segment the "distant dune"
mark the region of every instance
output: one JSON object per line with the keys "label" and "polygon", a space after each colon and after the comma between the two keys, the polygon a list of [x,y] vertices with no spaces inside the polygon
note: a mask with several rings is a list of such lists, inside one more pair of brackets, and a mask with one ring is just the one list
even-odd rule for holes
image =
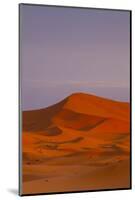
{"label": "distant dune", "polygon": [[130,107],[129,103],[126,103],[110,100],[92,95],[80,93],[75,93],[66,98],[62,101],[49,107],[43,109],[23,112],[23,133],[22,137],[23,149],[23,194],[34,193],[41,193],[67,191],[90,190],[122,188],[130,188]]}

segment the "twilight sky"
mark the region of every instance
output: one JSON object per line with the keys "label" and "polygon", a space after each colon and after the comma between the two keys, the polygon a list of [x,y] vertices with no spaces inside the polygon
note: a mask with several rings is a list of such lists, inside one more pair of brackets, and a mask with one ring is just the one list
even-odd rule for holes
{"label": "twilight sky", "polygon": [[127,11],[112,11],[108,10],[86,9],[37,6],[21,5],[20,12],[20,60],[21,68],[22,108],[24,110],[36,109],[46,107],[59,101],[74,92],[84,92],[122,101],[129,101],[130,83],[130,13]]}

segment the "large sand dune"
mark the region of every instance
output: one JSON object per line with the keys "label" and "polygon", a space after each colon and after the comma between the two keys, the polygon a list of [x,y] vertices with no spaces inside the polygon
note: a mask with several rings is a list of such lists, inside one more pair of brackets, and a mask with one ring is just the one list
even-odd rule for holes
{"label": "large sand dune", "polygon": [[119,102],[91,95],[81,93],[77,93],[71,95],[62,101],[54,105],[44,109],[23,112],[23,134],[22,132],[23,168],[22,170],[23,176],[22,194],[37,193],[60,192],[68,191],[89,190],[125,188],[130,188],[130,107],[129,103]]}

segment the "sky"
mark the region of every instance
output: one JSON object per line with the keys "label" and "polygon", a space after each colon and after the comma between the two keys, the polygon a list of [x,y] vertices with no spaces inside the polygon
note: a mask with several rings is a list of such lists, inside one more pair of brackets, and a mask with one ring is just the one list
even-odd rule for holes
{"label": "sky", "polygon": [[71,8],[40,6],[24,5],[22,4],[20,8],[20,61],[21,83],[21,98],[22,110],[30,110],[47,107],[63,99],[73,93],[82,92],[120,101],[129,101],[130,97],[130,13],[127,11],[123,11],[95,9]]}

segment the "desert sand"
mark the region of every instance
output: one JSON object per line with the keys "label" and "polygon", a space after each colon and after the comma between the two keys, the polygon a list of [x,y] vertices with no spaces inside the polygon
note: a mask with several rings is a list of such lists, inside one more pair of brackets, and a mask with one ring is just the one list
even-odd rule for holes
{"label": "desert sand", "polygon": [[82,93],[77,93],[71,95],[60,102],[47,108],[36,110],[23,112],[22,143],[22,152],[23,150],[22,161],[23,165],[22,172],[22,194],[48,193],[53,192],[63,192],[87,190],[115,189],[120,188],[130,188],[130,107],[129,103],[120,102]]}

